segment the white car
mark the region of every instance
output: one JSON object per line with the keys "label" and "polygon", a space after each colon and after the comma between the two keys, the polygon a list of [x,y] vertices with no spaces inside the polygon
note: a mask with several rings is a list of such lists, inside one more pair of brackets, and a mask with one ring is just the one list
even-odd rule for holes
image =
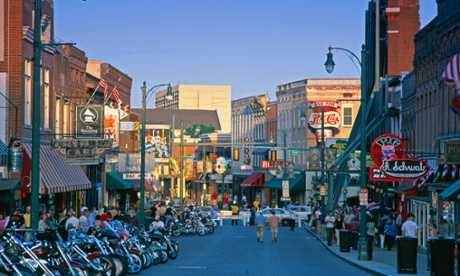
{"label": "white car", "polygon": [[272,215],[272,211],[275,211],[275,215],[279,217],[282,225],[286,227],[289,223],[290,219],[289,211],[279,208],[266,208],[261,210],[263,216],[268,220],[271,215]]}
{"label": "white car", "polygon": [[312,214],[312,210],[311,206],[294,206],[293,205],[292,210],[296,212],[297,216],[302,220],[308,221]]}

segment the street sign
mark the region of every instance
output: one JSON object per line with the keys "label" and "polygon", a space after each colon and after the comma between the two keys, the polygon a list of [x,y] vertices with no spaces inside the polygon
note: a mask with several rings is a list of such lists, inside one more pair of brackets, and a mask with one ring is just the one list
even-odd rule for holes
{"label": "street sign", "polygon": [[287,180],[283,180],[282,183],[282,197],[288,198],[289,196],[289,181]]}
{"label": "street sign", "polygon": [[367,205],[368,203],[368,190],[366,189],[360,189],[359,192],[359,199],[360,205]]}
{"label": "street sign", "polygon": [[290,154],[293,155],[299,155],[300,154],[300,150],[290,150]]}
{"label": "street sign", "polygon": [[291,198],[289,197],[281,197],[281,201],[291,201]]}

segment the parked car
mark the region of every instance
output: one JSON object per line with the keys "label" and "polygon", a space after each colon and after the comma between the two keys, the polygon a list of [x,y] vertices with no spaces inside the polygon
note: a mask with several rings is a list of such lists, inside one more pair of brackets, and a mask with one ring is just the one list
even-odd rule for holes
{"label": "parked car", "polygon": [[268,220],[268,218],[272,215],[272,211],[275,211],[275,215],[277,215],[280,219],[282,225],[285,226],[289,225],[290,218],[289,211],[279,208],[266,208],[261,210],[263,216]]}
{"label": "parked car", "polygon": [[297,216],[302,220],[309,221],[310,218],[312,214],[312,210],[311,206],[294,206],[293,205],[292,210],[296,212]]}

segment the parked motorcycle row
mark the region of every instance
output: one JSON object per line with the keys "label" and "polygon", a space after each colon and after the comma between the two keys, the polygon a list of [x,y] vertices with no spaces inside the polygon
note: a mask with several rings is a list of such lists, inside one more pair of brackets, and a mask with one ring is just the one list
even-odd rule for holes
{"label": "parked motorcycle row", "polygon": [[170,229],[172,236],[178,237],[182,234],[192,234],[196,233],[201,236],[214,233],[214,229],[219,226],[218,225],[217,221],[212,218],[210,214],[205,214],[199,209],[195,209],[195,212],[190,212],[187,216],[183,221],[179,221],[176,217],[170,224]]}
{"label": "parked motorcycle row", "polygon": [[36,232],[34,236],[30,241],[24,242],[20,240],[21,229],[16,229],[14,224],[10,229],[5,229],[0,247],[0,276],[7,275],[36,275],[57,276],[61,275],[84,276],[116,276],[139,273],[145,268],[162,263],[166,263],[170,259],[176,259],[179,251],[179,243],[171,238],[168,230],[151,228],[152,229],[136,228],[116,220],[109,222],[103,222],[102,227],[89,229],[87,232],[71,227],[64,229],[56,225],[49,227],[43,232]]}

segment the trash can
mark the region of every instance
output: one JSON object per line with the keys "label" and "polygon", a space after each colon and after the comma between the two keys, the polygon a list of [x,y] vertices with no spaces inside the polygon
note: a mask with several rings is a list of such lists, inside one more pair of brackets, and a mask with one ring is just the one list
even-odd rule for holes
{"label": "trash can", "polygon": [[454,268],[455,264],[454,260],[455,248],[455,239],[448,237],[430,237],[428,243],[431,262],[431,275],[454,275]]}
{"label": "trash can", "polygon": [[410,236],[399,236],[396,238],[397,252],[397,273],[406,274],[416,274],[417,272],[416,261],[417,263],[417,251],[418,241],[416,237]]}
{"label": "trash can", "polygon": [[350,247],[351,231],[347,230],[341,230],[339,231],[340,239],[340,252],[350,252]]}

